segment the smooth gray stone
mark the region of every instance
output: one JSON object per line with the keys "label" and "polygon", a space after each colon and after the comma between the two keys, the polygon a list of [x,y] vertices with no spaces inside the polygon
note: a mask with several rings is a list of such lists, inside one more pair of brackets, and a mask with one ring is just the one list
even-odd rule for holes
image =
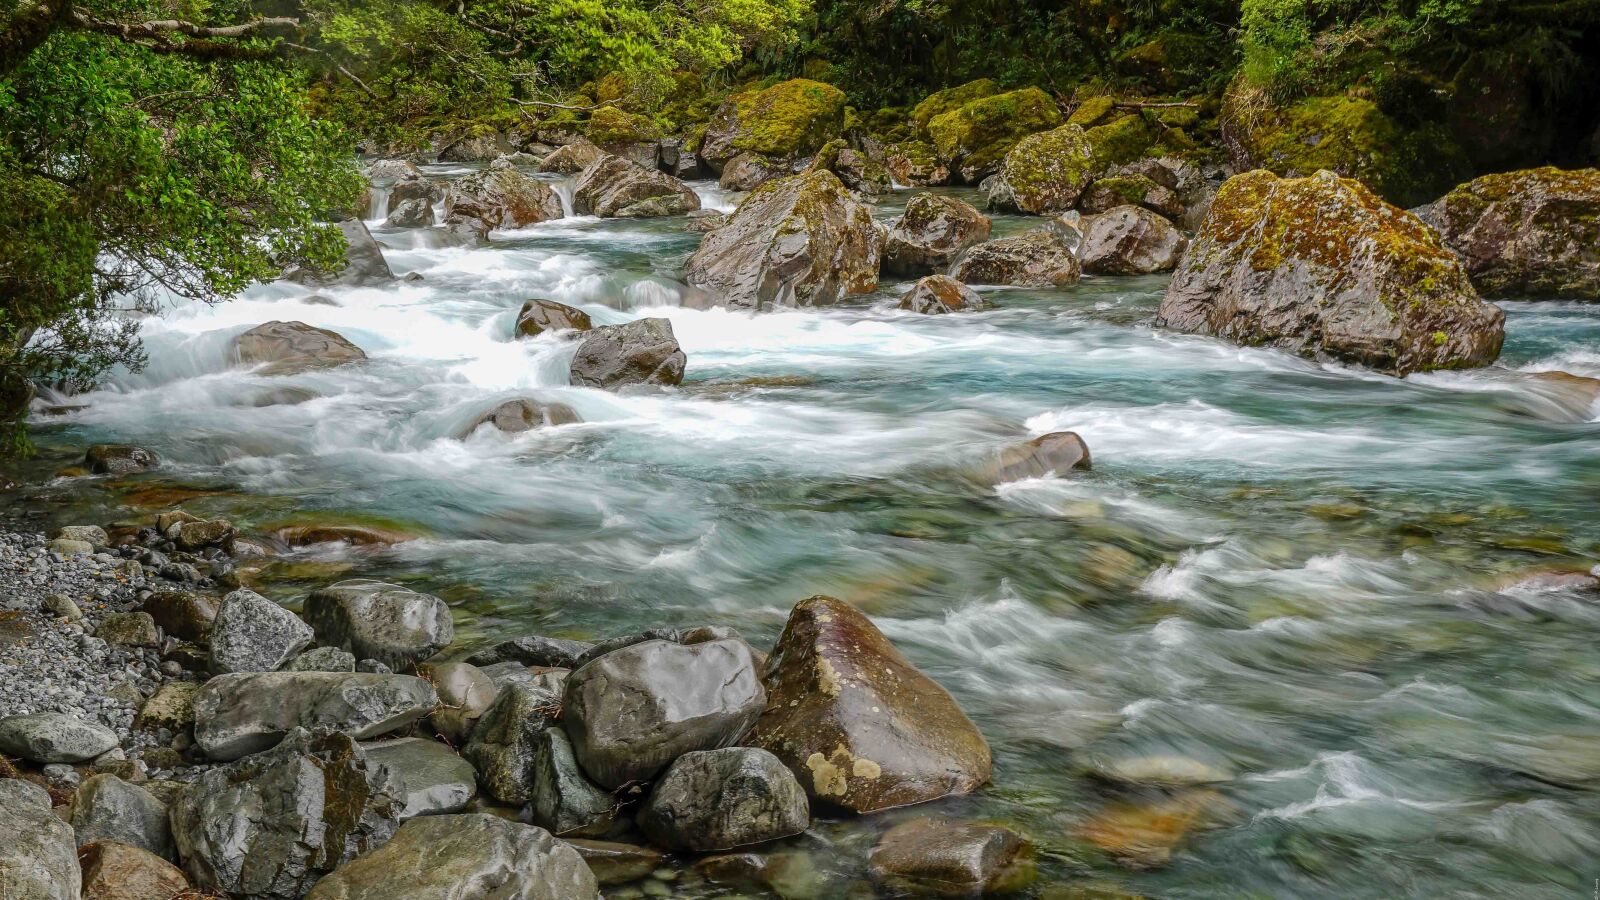
{"label": "smooth gray stone", "polygon": [[0,718],[0,753],[43,764],[60,763],[75,763],[94,758],[119,745],[116,734],[103,726],[59,712],[41,712]]}
{"label": "smooth gray stone", "polygon": [[85,780],[77,788],[72,809],[71,821],[79,847],[96,841],[109,840],[137,847],[169,861],[176,858],[169,825],[167,806],[149,792],[114,775],[100,773]]}
{"label": "smooth gray stone", "polygon": [[0,895],[7,900],[79,900],[81,875],[73,829],[52,811],[49,795],[44,789],[19,779],[0,779]]}
{"label": "smooth gray stone", "polygon": [[304,614],[321,644],[349,649],[358,659],[375,659],[396,670],[405,670],[449,645],[455,634],[448,607],[438,597],[417,592],[401,586],[368,579],[354,579],[340,582],[313,592],[306,601]]}
{"label": "smooth gray stone", "polygon": [[214,760],[231,760],[271,748],[295,728],[339,731],[357,739],[378,737],[425,716],[437,706],[438,698],[430,683],[414,676],[315,672],[274,672],[220,675],[207,682],[194,697],[196,743]]}
{"label": "smooth gray stone", "polygon": [[582,771],[575,758],[568,737],[558,725],[542,729],[534,740],[532,758],[532,795],[529,808],[533,823],[562,836],[598,836],[606,834],[615,818],[620,804],[613,794],[592,783]]}
{"label": "smooth gray stone", "polygon": [[248,589],[239,589],[225,596],[219,606],[211,635],[211,664],[213,671],[220,674],[244,672],[269,672],[277,670],[312,643],[314,635],[310,626],[276,603]]}
{"label": "smooth gray stone", "polygon": [[473,729],[492,704],[499,690],[497,685],[478,667],[462,662],[422,663],[417,674],[433,684],[439,696],[440,706],[429,717],[430,724],[454,746],[462,746],[469,740]]}
{"label": "smooth gray stone", "polygon": [[639,819],[640,826],[655,844],[671,849],[702,851],[721,850],[778,839],[803,832],[809,826],[809,805],[804,789],[779,759],[765,750],[743,746],[708,751],[690,752],[678,758],[656,784]]}
{"label": "smooth gray stone", "polygon": [[619,325],[597,327],[585,333],[571,362],[569,372],[570,383],[577,386],[614,390],[628,385],[645,384],[675,386],[681,383],[687,359],[675,336],[670,321],[664,318],[643,318]]}
{"label": "smooth gray stone", "polygon": [[457,812],[463,809],[477,792],[476,772],[469,763],[441,742],[423,738],[399,738],[391,740],[364,744],[369,761],[388,766],[400,776],[405,790],[405,806],[400,818],[407,819],[415,816]]}

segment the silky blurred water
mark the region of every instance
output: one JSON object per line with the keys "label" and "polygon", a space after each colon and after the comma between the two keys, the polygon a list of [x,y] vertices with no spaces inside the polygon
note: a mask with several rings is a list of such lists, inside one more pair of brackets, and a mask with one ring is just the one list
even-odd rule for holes
{"label": "silky blurred water", "polygon": [[[137,442],[157,450],[167,465],[137,480],[59,479],[22,497],[57,521],[135,519],[126,492],[152,483],[224,491],[184,505],[249,526],[316,512],[391,522],[427,537],[388,548],[308,548],[266,570],[264,591],[287,602],[348,571],[416,583],[453,603],[464,642],[535,632],[593,638],[657,625],[730,624],[769,644],[795,601],[823,592],[860,604],[919,666],[951,690],[995,748],[995,785],[977,796],[915,811],[1008,821],[1038,842],[1046,885],[1091,885],[1162,897],[1589,897],[1600,874],[1600,597],[1557,588],[1502,587],[1533,571],[1590,569],[1600,558],[1600,408],[1536,371],[1600,376],[1600,307],[1557,301],[1509,303],[1502,368],[1399,379],[1150,328],[1164,278],[1088,278],[1068,291],[991,290],[998,311],[927,318],[894,310],[901,283],[840,309],[760,314],[679,308],[678,272],[699,239],[679,219],[627,222],[572,218],[497,235],[489,248],[447,247],[434,231],[375,231],[395,272],[423,280],[356,290],[265,284],[220,307],[182,306],[144,324],[151,365],[72,402],[87,407],[35,422],[45,472],[97,441]],[[516,310],[530,296],[581,306],[599,325],[665,315],[689,357],[682,389],[617,395],[565,386],[570,340],[511,340]],[[230,339],[267,320],[296,320],[337,331],[367,351],[369,363],[275,378],[231,365]],[[789,845],[806,863],[784,896],[866,896],[860,866],[885,818],[828,823]],[[1065,428],[1081,433],[1094,454],[1093,472],[990,487],[970,475],[990,454],[1014,441]],[[1203,810],[1169,856],[1120,852],[1084,839],[1105,816],[1177,802]],[[454,436],[482,412],[516,395],[566,402],[585,423],[523,434]],[[1102,776],[1150,757],[1180,757],[1225,779],[1200,790],[1126,786]],[[731,197],[700,184],[709,205],[731,208]],[[1001,235],[1031,223],[1002,217]],[[909,194],[879,205],[888,219]]]}

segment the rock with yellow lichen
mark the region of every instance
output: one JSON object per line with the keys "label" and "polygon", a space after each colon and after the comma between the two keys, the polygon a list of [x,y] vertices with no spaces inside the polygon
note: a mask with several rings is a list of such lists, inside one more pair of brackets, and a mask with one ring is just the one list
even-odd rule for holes
{"label": "rock with yellow lichen", "polygon": [[1061,123],[1061,114],[1050,96],[1037,88],[1026,89],[980,98],[935,117],[928,123],[928,131],[937,156],[967,183],[976,183],[995,171],[1012,148],[1029,135],[1055,128]]}
{"label": "rock with yellow lichen", "polygon": [[768,662],[765,678],[769,702],[744,743],[771,751],[794,773],[813,800],[830,806],[863,813],[967,793],[990,781],[991,753],[983,737],[945,690],[913,666],[862,613],[838,599],[819,595],[797,604]]}
{"label": "rock with yellow lichen", "polygon": [[1391,374],[1486,365],[1495,360],[1504,338],[1504,312],[1479,298],[1459,260],[1419,218],[1384,202],[1359,182],[1324,171],[1307,178],[1283,179],[1263,169],[1231,178],[1219,192],[1204,223],[1182,259],[1160,307],[1156,323],[1176,330],[1222,337],[1241,344],[1275,346],[1310,356],[1364,365]]}
{"label": "rock with yellow lichen", "polygon": [[773,159],[793,161],[814,154],[843,131],[846,102],[844,93],[828,84],[801,78],[783,82],[759,91],[750,91],[733,96],[720,106],[707,126],[698,148],[699,158],[719,174],[726,163],[741,152],[749,152]]}

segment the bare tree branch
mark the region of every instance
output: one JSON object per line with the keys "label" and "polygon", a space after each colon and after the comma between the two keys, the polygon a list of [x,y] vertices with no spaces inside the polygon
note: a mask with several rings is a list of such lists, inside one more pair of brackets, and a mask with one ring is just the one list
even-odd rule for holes
{"label": "bare tree branch", "polygon": [[81,29],[116,35],[126,39],[143,38],[158,38],[176,34],[196,38],[214,40],[247,37],[263,32],[270,33],[295,32],[300,26],[300,20],[290,17],[267,17],[254,19],[249,22],[226,26],[205,26],[183,20],[159,20],[136,23],[124,23],[101,19],[78,7],[73,7],[69,15],[72,25]]}

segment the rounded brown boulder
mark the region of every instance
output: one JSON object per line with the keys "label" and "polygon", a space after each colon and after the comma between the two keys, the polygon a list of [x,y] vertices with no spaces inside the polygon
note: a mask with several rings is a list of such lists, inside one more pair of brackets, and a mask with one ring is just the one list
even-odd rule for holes
{"label": "rounded brown boulder", "polygon": [[860,813],[902,806],[973,791],[990,780],[992,764],[988,743],[947,692],[912,665],[861,612],[835,597],[816,596],[797,604],[766,666],[767,706],[744,743],[770,751],[792,771],[814,801]]}
{"label": "rounded brown boulder", "polygon": [[589,331],[592,327],[592,321],[587,313],[568,305],[545,299],[534,298],[526,301],[519,312],[515,328],[518,337],[531,337],[547,331],[573,330],[578,331]]}

